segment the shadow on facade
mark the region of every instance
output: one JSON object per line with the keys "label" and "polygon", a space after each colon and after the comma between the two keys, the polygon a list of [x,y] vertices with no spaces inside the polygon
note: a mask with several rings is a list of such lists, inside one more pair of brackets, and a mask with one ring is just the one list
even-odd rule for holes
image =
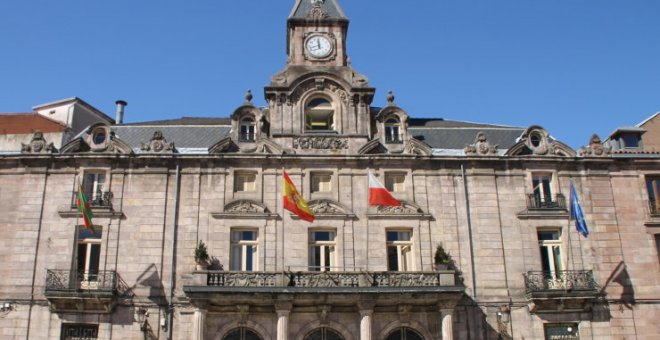
{"label": "shadow on facade", "polygon": [[148,287],[149,289],[148,299],[155,304],[159,305],[163,305],[167,304],[164,287],[156,265],[152,263],[141,275],[137,277],[134,285],[130,288],[131,290],[138,286]]}

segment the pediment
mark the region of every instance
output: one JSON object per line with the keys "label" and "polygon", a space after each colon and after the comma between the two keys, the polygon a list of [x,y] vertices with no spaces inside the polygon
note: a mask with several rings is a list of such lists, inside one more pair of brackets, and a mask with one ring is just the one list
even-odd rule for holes
{"label": "pediment", "polygon": [[432,219],[432,216],[424,211],[421,207],[414,203],[401,200],[401,206],[385,206],[371,207],[367,217],[374,219],[380,219],[384,218],[395,219]]}
{"label": "pediment", "polygon": [[231,137],[226,137],[219,141],[208,149],[209,154],[232,153],[238,152],[239,151],[239,147],[234,142]]}
{"label": "pediment", "polygon": [[340,203],[336,201],[328,199],[318,199],[316,200],[312,200],[308,202],[308,205],[314,214],[317,219],[353,219],[357,216],[349,209]]}
{"label": "pediment", "polygon": [[222,212],[218,213],[210,213],[214,218],[251,219],[257,218],[258,219],[277,218],[277,214],[273,214],[263,203],[252,200],[244,199],[233,201],[225,205]]}
{"label": "pediment", "polygon": [[387,148],[381,143],[379,137],[368,142],[363,146],[359,149],[358,154],[363,154],[361,155],[370,154],[383,154],[387,153]]}
{"label": "pediment", "polygon": [[406,141],[405,146],[405,153],[410,154],[421,156],[428,156],[432,155],[432,149],[428,145],[423,142],[415,138],[411,138]]}

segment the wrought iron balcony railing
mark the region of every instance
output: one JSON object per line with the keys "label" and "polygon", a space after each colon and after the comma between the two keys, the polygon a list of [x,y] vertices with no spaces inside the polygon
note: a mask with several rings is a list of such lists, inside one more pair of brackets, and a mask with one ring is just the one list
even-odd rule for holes
{"label": "wrought iron balcony railing", "polygon": [[652,216],[656,216],[660,215],[660,210],[658,206],[658,202],[657,202],[654,200],[649,200],[649,212]]}
{"label": "wrought iron balcony railing", "polygon": [[565,196],[562,194],[558,194],[553,197],[552,195],[545,195],[529,194],[527,198],[527,205],[528,209],[565,209],[567,208]]}
{"label": "wrought iron balcony railing", "polygon": [[79,273],[75,271],[67,270],[47,270],[46,285],[46,293],[53,292],[95,292],[116,293],[118,285],[117,275],[115,271],[104,271],[85,273]]}
{"label": "wrought iron balcony railing", "polygon": [[531,271],[525,274],[525,284],[527,294],[557,292],[589,292],[596,293],[598,290],[598,285],[594,279],[592,270],[575,270],[573,271],[560,271],[552,273],[548,272],[535,272]]}
{"label": "wrought iron balcony railing", "polygon": [[[111,203],[113,195],[112,192],[98,192],[94,194],[85,193],[86,197],[91,208],[101,208],[108,209],[112,207],[112,203]],[[73,191],[71,206],[73,209],[77,208],[76,202],[78,197],[77,195],[77,191]]]}
{"label": "wrought iron balcony railing", "polygon": [[291,287],[322,288],[343,287],[347,288],[372,287],[433,287],[456,286],[455,271],[419,272],[338,272],[334,271],[316,272],[240,272],[208,271],[207,276],[207,286],[240,287]]}

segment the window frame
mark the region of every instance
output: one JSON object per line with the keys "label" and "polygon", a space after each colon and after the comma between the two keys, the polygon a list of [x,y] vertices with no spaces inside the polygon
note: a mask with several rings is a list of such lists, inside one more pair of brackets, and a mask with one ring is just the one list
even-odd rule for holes
{"label": "window frame", "polygon": [[235,171],[234,176],[234,193],[253,193],[257,191],[257,181],[258,173],[254,171]]}
{"label": "window frame", "polygon": [[239,142],[256,142],[256,118],[252,115],[243,115],[239,120]]}
{"label": "window frame", "polygon": [[82,185],[84,194],[91,206],[97,206],[101,204],[104,199],[105,194],[109,192],[109,171],[105,169],[86,169],[82,171]]}
{"label": "window frame", "polygon": [[[566,269],[566,260],[564,255],[563,234],[561,228],[539,228],[537,231],[537,238],[539,246],[541,265],[542,272],[544,273],[544,277],[550,280],[560,280],[562,275],[560,273]],[[543,240],[541,236],[542,233],[552,233],[557,235],[557,239]],[[557,264],[557,257],[559,258],[559,262]],[[546,263],[548,268],[544,268]]]}
{"label": "window frame", "polygon": [[[386,188],[390,193],[397,194],[402,194],[406,192],[406,184],[407,174],[402,172],[386,172],[384,178],[385,182],[384,184]],[[396,181],[398,179],[401,181]]]}
{"label": "window frame", "polygon": [[[308,231],[308,267],[309,271],[317,271],[321,272],[330,271],[335,271],[337,260],[337,233],[335,229],[313,229]],[[318,233],[331,233],[331,240],[317,240],[312,236]],[[316,249],[319,248],[319,259],[316,258]],[[325,263],[327,261],[330,263]]]}
{"label": "window frame", "polygon": [[[336,122],[337,109],[332,99],[322,95],[314,95],[305,101],[305,105],[303,107],[303,124],[305,133],[326,133],[331,132],[335,133],[337,130],[337,120]],[[324,101],[328,105],[316,105],[312,107],[310,105],[316,101]],[[325,123],[325,128],[323,129],[314,127],[316,122]]]}
{"label": "window frame", "polygon": [[[412,228],[395,228],[386,230],[386,241],[387,271],[396,272],[407,272],[414,271],[414,232]],[[390,261],[393,254],[391,251],[393,248],[396,252],[396,268],[394,268],[394,264]],[[397,233],[396,240],[390,240],[390,233]],[[401,237],[404,233],[408,233],[408,239],[401,239]]]}
{"label": "window frame", "polygon": [[[310,193],[328,193],[332,192],[333,188],[333,174],[330,172],[312,172],[310,178]],[[327,179],[327,181],[320,181],[320,179]]]}
{"label": "window frame", "polygon": [[644,180],[645,180],[646,191],[648,199],[649,209],[649,213],[652,215],[656,215],[660,214],[660,174],[650,174],[645,176]]}
{"label": "window frame", "polygon": [[401,119],[397,116],[391,116],[386,118],[384,122],[384,127],[385,143],[390,144],[399,144],[403,143],[403,133],[401,125]]}
{"label": "window frame", "polygon": [[[229,247],[230,255],[229,257],[230,261],[230,271],[245,272],[253,272],[258,270],[259,258],[259,230],[251,228],[232,228],[230,231],[230,249]],[[242,235],[235,238],[234,235],[238,235],[247,232],[254,233],[254,240],[243,239]],[[252,263],[248,263],[251,258]],[[240,260],[240,264],[236,262]],[[239,250],[236,253],[235,249]]]}
{"label": "window frame", "polygon": [[[103,236],[102,226],[94,225],[95,231],[82,225],[78,225],[76,229],[76,245],[74,253],[74,260],[76,276],[80,281],[80,289],[87,289],[84,287],[92,287],[98,278],[101,267]],[[85,234],[91,233],[90,237],[85,237]],[[84,249],[84,254],[80,254],[82,249]],[[84,255],[84,259],[80,258]],[[91,258],[96,256],[96,259]]]}
{"label": "window frame", "polygon": [[[532,192],[538,201],[544,203],[549,203],[554,201],[556,199],[552,196],[555,194],[554,181],[555,176],[553,172],[537,171],[533,171],[530,175]],[[546,186],[545,179],[547,179],[547,188]],[[538,181],[538,185],[534,183]]]}

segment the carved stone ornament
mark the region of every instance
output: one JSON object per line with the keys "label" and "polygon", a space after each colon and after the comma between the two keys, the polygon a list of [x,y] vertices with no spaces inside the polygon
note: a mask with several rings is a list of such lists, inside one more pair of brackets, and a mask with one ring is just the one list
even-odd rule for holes
{"label": "carved stone ornament", "polygon": [[174,143],[168,143],[164,137],[162,131],[158,130],[154,132],[154,133],[151,139],[148,143],[142,145],[141,150],[145,151],[150,152],[160,153],[171,152],[175,150]]}
{"label": "carved stone ornament", "polygon": [[323,10],[322,6],[325,1],[326,0],[311,0],[313,7],[308,11],[307,16],[308,18],[313,19],[324,19],[329,17],[329,14],[324,10]]}
{"label": "carved stone ornament", "polygon": [[591,138],[588,146],[580,148],[578,152],[579,156],[584,156],[601,157],[608,156],[611,152],[611,148],[603,145],[601,140],[597,134],[593,134]]}
{"label": "carved stone ornament", "polygon": [[328,137],[298,137],[293,139],[293,144],[294,148],[299,149],[308,149],[331,150],[335,150],[348,149],[348,140],[344,138]]}
{"label": "carved stone ornament", "polygon": [[415,214],[424,213],[421,209],[412,205],[408,204],[402,202],[401,206],[379,206],[377,210],[379,213],[388,214]]}
{"label": "carved stone ornament", "polygon": [[34,133],[31,141],[27,144],[22,143],[21,152],[24,153],[51,153],[56,150],[53,143],[49,143],[45,140],[41,131],[37,130]]}
{"label": "carved stone ornament", "polygon": [[332,214],[343,213],[343,211],[340,211],[337,207],[326,201],[322,201],[317,205],[310,207],[312,210],[314,214]]}
{"label": "carved stone ornament", "polygon": [[293,91],[287,99],[287,102],[297,102],[307,93],[311,91],[321,91],[328,90],[336,94],[339,98],[344,104],[348,104],[349,97],[347,92],[338,84],[330,79],[320,78],[314,78],[306,81],[294,89]]}
{"label": "carved stone ornament", "polygon": [[476,137],[474,144],[469,145],[468,144],[464,150],[466,155],[494,155],[497,153],[497,149],[499,145],[491,145],[488,141],[484,132],[479,132]]}
{"label": "carved stone ornament", "polygon": [[268,209],[265,208],[259,205],[254,202],[247,200],[240,200],[227,204],[225,207],[224,212],[227,213],[239,214],[244,213],[268,213]]}

